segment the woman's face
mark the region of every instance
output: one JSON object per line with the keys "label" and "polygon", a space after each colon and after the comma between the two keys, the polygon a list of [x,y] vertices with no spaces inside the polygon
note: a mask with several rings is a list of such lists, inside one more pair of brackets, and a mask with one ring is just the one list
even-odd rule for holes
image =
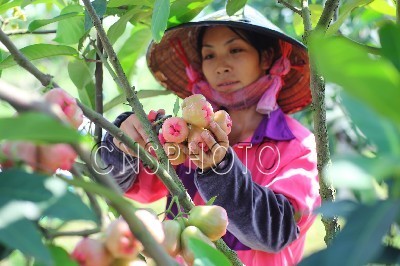
{"label": "woman's face", "polygon": [[202,70],[205,77],[213,89],[222,92],[232,92],[240,89],[252,83],[262,76],[269,67],[270,61],[266,53],[261,56],[255,48],[226,26],[207,27],[203,37],[201,53],[202,57]]}

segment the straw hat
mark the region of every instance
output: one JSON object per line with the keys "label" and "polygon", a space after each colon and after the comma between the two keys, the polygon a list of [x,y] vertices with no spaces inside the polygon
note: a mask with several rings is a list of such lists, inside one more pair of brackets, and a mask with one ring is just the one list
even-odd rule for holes
{"label": "straw hat", "polygon": [[191,91],[187,88],[188,80],[185,70],[185,65],[170,45],[170,41],[179,38],[185,51],[188,60],[194,68],[201,72],[201,61],[197,47],[197,39],[199,30],[202,26],[223,25],[249,30],[268,36],[269,38],[274,37],[285,41],[293,45],[292,51],[289,57],[291,63],[293,67],[290,71],[284,78],[284,84],[278,96],[278,104],[285,113],[293,113],[302,109],[311,103],[310,78],[309,61],[307,51],[303,44],[283,33],[278,27],[268,20],[253,8],[246,6],[243,13],[230,16],[227,15],[225,10],[221,10],[197,20],[174,27],[167,30],[160,43],[151,43],[147,52],[147,62],[150,70],[159,83],[167,89],[171,90],[181,98],[187,97],[191,95]]}

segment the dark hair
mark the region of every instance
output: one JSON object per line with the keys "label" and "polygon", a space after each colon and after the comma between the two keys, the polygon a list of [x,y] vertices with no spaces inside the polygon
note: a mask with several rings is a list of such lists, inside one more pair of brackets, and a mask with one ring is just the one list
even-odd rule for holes
{"label": "dark hair", "polygon": [[[278,39],[264,35],[254,31],[235,27],[226,26],[231,30],[252,46],[258,51],[260,58],[263,51],[267,50],[272,48],[274,53],[274,61],[281,55],[280,51]],[[207,28],[212,26],[202,26],[199,31],[197,41],[197,50],[201,59],[202,59],[201,52],[203,39]]]}

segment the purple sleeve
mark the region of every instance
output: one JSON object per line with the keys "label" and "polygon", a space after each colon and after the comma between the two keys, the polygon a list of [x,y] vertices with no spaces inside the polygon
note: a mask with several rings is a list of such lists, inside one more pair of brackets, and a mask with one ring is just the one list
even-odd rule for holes
{"label": "purple sleeve", "polygon": [[[125,192],[131,187],[135,180],[138,173],[138,159],[135,157],[125,153],[120,150],[114,145],[113,140],[113,136],[107,132],[104,137],[102,144],[101,158],[107,167],[106,169],[109,170],[111,175],[115,180],[124,192]],[[113,123],[119,127],[123,121],[129,117],[133,112],[125,112],[118,116]]]}
{"label": "purple sleeve", "polygon": [[283,194],[276,194],[267,187],[263,187],[253,182],[251,174],[237,157],[236,153],[229,147],[226,157],[216,168],[203,172],[200,170],[196,171],[195,178],[195,183],[202,198],[206,202],[212,197],[217,196],[214,204],[225,208],[228,214],[229,221],[228,230],[241,242],[245,245],[253,249],[269,252],[278,252],[289,244],[299,236],[299,230],[294,217],[294,210],[288,199]]}

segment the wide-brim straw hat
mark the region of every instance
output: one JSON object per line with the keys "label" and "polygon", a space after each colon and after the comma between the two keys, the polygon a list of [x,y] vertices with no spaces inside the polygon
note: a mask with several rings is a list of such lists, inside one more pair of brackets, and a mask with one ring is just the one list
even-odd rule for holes
{"label": "wide-brim straw hat", "polygon": [[310,88],[310,75],[308,54],[304,45],[298,41],[285,34],[275,25],[253,8],[246,6],[243,11],[232,16],[228,16],[225,10],[221,10],[196,20],[173,27],[167,30],[159,43],[152,42],[147,52],[147,62],[150,70],[158,82],[167,89],[172,91],[181,98],[185,98],[193,94],[187,87],[189,81],[185,71],[185,65],[181,58],[177,55],[170,43],[173,40],[179,39],[183,47],[189,62],[195,69],[201,72],[201,60],[197,46],[197,40],[200,27],[207,26],[224,25],[254,31],[269,38],[277,38],[292,44],[292,51],[289,57],[292,66],[298,66],[291,69],[289,73],[284,76],[284,85],[278,95],[277,102],[284,113],[293,113],[298,111],[310,104],[312,100]]}

